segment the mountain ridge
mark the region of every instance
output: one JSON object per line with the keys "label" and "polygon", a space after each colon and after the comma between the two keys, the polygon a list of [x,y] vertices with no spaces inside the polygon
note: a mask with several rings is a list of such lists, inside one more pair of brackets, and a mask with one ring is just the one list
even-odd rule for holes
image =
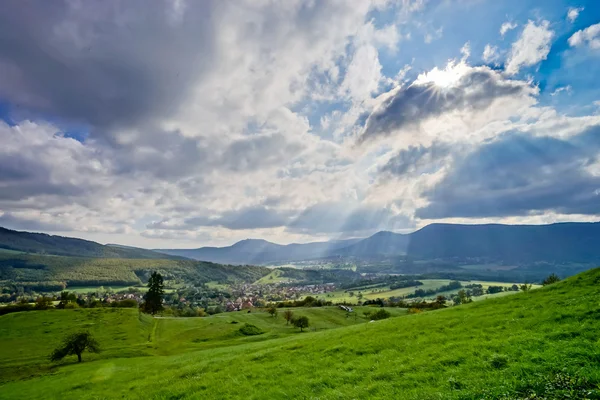
{"label": "mountain ridge", "polygon": [[64,256],[107,258],[174,259],[182,259],[183,257],[175,255],[170,255],[140,248],[118,245],[103,245],[96,242],[83,239],[42,233],[22,231],[18,231],[0,227],[0,249],[3,249],[28,253]]}
{"label": "mountain ridge", "polygon": [[[366,238],[338,241],[280,245],[260,239],[261,247],[251,247],[256,239],[247,239],[225,247],[202,247],[195,249],[156,249],[155,251],[173,255],[179,255],[200,260],[233,264],[256,263],[260,264],[334,257],[354,257],[363,258],[405,256],[419,259],[454,258],[487,258],[496,260],[530,262],[541,261],[600,262],[600,222],[562,222],[544,225],[466,224],[434,223],[408,234],[380,231]],[[236,251],[244,242],[244,251]]]}

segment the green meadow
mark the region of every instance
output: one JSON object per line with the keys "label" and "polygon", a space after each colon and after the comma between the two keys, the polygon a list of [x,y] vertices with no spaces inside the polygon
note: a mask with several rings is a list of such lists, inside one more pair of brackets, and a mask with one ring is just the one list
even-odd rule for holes
{"label": "green meadow", "polygon": [[[595,269],[543,288],[435,311],[406,315],[398,309],[398,316],[375,322],[360,318],[361,310],[353,317],[336,308],[293,309],[299,315],[308,315],[318,329],[302,333],[286,324],[281,315],[274,318],[263,312],[219,314],[208,318],[171,319],[153,319],[134,310],[60,310],[11,314],[0,317],[0,335],[2,367],[1,399],[45,398],[109,399],[116,398],[147,399],[420,399],[599,399],[600,393],[600,269]],[[70,359],[51,367],[44,358],[68,331],[80,328],[90,329],[106,351],[97,355],[85,353],[81,365]],[[247,337],[235,332],[246,322],[258,326],[265,333]]]}
{"label": "green meadow", "polygon": [[[360,292],[363,296],[362,301],[367,300],[373,300],[379,298],[402,297],[414,293],[416,289],[431,290],[448,284],[453,280],[447,279],[421,279],[424,285],[394,289],[390,289],[389,286],[357,289],[339,290],[317,296],[334,303],[341,302],[352,303],[356,304],[359,300],[357,297]],[[491,286],[496,286],[511,287],[514,283],[490,281],[460,281],[463,286],[471,284],[481,284],[484,290]],[[474,300],[480,300],[493,297],[497,297],[517,293],[515,292],[504,292],[495,294],[474,297]],[[457,289],[448,291],[436,293],[435,295],[427,296],[427,298],[434,298],[438,295],[448,296],[456,293],[461,289]],[[539,288],[541,285],[532,285],[533,288]],[[354,292],[354,296],[350,296],[350,292]]]}

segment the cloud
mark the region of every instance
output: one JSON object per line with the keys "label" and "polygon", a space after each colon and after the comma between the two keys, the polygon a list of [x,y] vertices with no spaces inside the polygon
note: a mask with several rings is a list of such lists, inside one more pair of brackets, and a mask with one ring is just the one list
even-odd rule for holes
{"label": "cloud", "polygon": [[417,217],[427,219],[462,217],[468,218],[522,216],[542,213],[551,211],[560,214],[600,214],[600,175],[590,168],[598,162],[600,155],[600,126],[595,126],[569,139],[560,139],[548,137],[535,137],[520,133],[507,134],[495,141],[476,149],[470,154],[457,162],[448,175],[437,185],[426,193],[429,204],[417,210]]}
{"label": "cloud", "polygon": [[584,7],[571,7],[568,9],[567,18],[570,23],[576,22],[575,21],[578,17],[580,13],[580,12],[584,10]]}
{"label": "cloud", "polygon": [[344,233],[348,235],[368,232],[372,233],[381,230],[395,230],[413,227],[414,223],[407,217],[396,213],[389,208],[376,205],[362,205],[348,201],[340,202],[326,202],[316,204],[305,209],[292,222],[287,225],[288,230],[312,234],[323,233]]}
{"label": "cloud", "polygon": [[[213,227],[218,226],[234,230],[257,229],[278,227],[285,226],[290,220],[291,216],[290,212],[269,208],[262,205],[246,207],[236,210],[231,210],[224,212],[220,215],[206,211],[202,216],[187,218],[180,222],[176,221],[165,220],[151,223],[145,227],[151,230],[184,230],[193,231],[200,227]],[[205,216],[211,214],[215,216]]]}
{"label": "cloud", "polygon": [[484,62],[488,63],[497,61],[499,57],[498,51],[498,47],[496,46],[491,46],[490,44],[486,44],[482,57]]}
{"label": "cloud", "polygon": [[565,86],[559,87],[558,88],[554,90],[555,91],[551,93],[551,96],[555,96],[561,93],[562,92],[566,92],[564,93],[571,94],[572,92],[572,87],[569,85]]}
{"label": "cloud", "polygon": [[572,47],[580,47],[586,45],[593,49],[600,49],[600,23],[589,26],[582,30],[575,32],[568,40],[569,45]]}
{"label": "cloud", "polygon": [[427,45],[431,43],[435,40],[441,39],[443,36],[443,27],[441,27],[431,32],[426,33],[424,37],[424,41]]}
{"label": "cloud", "polygon": [[514,29],[518,26],[517,24],[513,22],[507,21],[508,22],[504,22],[501,26],[500,31],[501,36],[503,36],[509,31]]}
{"label": "cloud", "polygon": [[435,165],[441,162],[452,153],[453,147],[449,144],[437,142],[428,147],[422,145],[416,146],[410,146],[409,148],[400,150],[397,154],[390,158],[384,166],[380,168],[380,172],[384,173],[388,173],[395,176],[401,176],[411,174],[421,173],[427,170],[433,170],[437,169]]}
{"label": "cloud", "polygon": [[506,63],[505,70],[508,74],[517,74],[521,68],[534,65],[547,58],[550,48],[551,42],[554,36],[554,32],[550,29],[550,25],[548,21],[543,21],[538,24],[530,20],[527,24],[522,32],[520,37],[517,41],[513,43],[508,59]]}
{"label": "cloud", "polygon": [[408,86],[395,88],[387,94],[383,103],[368,116],[364,130],[359,138],[359,142],[364,142],[370,139],[389,135],[396,131],[409,127],[416,127],[428,119],[457,111],[468,110],[469,112],[482,111],[492,106],[495,101],[503,98],[518,97],[529,97],[536,94],[536,89],[531,87],[525,82],[521,81],[504,79],[501,74],[487,67],[471,67],[463,63],[457,64],[450,63],[445,70],[434,69],[426,74],[420,75],[418,79]]}

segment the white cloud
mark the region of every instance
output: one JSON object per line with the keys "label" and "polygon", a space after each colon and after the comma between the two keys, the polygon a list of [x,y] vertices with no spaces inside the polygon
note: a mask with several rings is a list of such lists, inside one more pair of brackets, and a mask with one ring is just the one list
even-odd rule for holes
{"label": "white cloud", "polygon": [[[403,1],[399,7],[388,1],[365,2],[321,1],[309,2],[203,1],[151,2],[130,0],[118,10],[102,3],[53,2],[51,7],[41,0],[35,9],[15,7],[0,16],[0,33],[16,40],[0,44],[0,97],[31,112],[15,119],[16,125],[0,124],[0,225],[49,231],[108,242],[155,247],[219,245],[254,236],[281,242],[325,239],[350,232],[364,236],[378,229],[408,229],[421,223],[413,214],[428,204],[426,193],[446,177],[457,159],[515,128],[533,137],[550,136],[569,138],[598,122],[600,116],[569,117],[537,104],[538,88],[529,81],[513,78],[489,67],[468,65],[471,47],[467,42],[451,63],[422,70],[422,64],[403,52],[410,28],[398,20],[424,10],[425,1]],[[546,23],[529,23],[511,53],[512,71],[544,59]],[[391,4],[400,15],[393,24],[379,25],[373,19],[373,8],[382,9]],[[496,62],[501,50],[488,44],[483,53],[484,62]],[[376,137],[375,145],[354,146],[358,135]],[[75,125],[86,139],[75,140],[65,133]],[[442,27],[427,34],[428,43],[443,36]],[[60,122],[44,123],[32,118],[40,113]],[[396,64],[381,65],[391,53]],[[509,22],[503,33],[517,25]]]}
{"label": "white cloud", "polygon": [[500,32],[501,36],[503,36],[509,31],[514,29],[518,26],[517,23],[516,23],[508,21],[506,22],[505,22],[501,25]]}
{"label": "white cloud", "polygon": [[498,48],[497,46],[491,46],[490,44],[486,44],[482,57],[484,62],[488,63],[497,61],[499,59]]}
{"label": "white cloud", "polygon": [[555,91],[551,93],[551,96],[555,96],[561,93],[562,92],[566,92],[564,93],[571,94],[572,92],[572,87],[569,85],[561,87],[560,87],[554,90]]}
{"label": "white cloud", "polygon": [[573,23],[578,17],[581,11],[585,10],[584,9],[583,7],[570,7],[568,10],[567,14],[567,18],[569,22]]}
{"label": "white cloud", "polygon": [[572,47],[580,47],[586,44],[592,49],[600,49],[600,23],[589,26],[583,30],[576,31],[568,40],[569,45]]}
{"label": "white cloud", "polygon": [[554,32],[550,29],[550,25],[548,21],[543,21],[538,24],[530,20],[525,27],[518,40],[513,43],[506,65],[505,69],[508,74],[515,74],[519,72],[520,68],[534,65],[545,59],[550,51],[551,42],[554,36]]}
{"label": "white cloud", "polygon": [[441,27],[431,32],[429,32],[425,34],[424,38],[424,42],[428,44],[432,43],[435,40],[441,39],[443,35],[443,27]]}
{"label": "white cloud", "polygon": [[471,51],[470,42],[466,42],[460,50],[460,52],[462,56],[462,60],[465,61],[470,57],[471,53]]}

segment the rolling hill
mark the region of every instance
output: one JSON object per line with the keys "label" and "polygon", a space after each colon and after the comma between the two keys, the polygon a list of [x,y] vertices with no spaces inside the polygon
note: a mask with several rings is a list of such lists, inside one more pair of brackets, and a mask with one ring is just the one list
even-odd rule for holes
{"label": "rolling hill", "polygon": [[401,234],[382,231],[364,239],[302,244],[279,245],[262,240],[245,240],[228,247],[205,247],[197,249],[183,249],[155,250],[169,254],[215,262],[238,264],[259,264],[343,256],[362,258],[385,257],[405,255],[419,259],[435,259],[480,258],[512,262],[565,262],[600,263],[600,223],[561,223],[546,225],[503,225],[499,224],[479,225],[432,224],[410,234]]}
{"label": "rolling hill", "polygon": [[[42,398],[49,399],[73,398],[188,399],[217,398],[240,399],[339,399],[354,398],[385,399],[600,399],[600,348],[597,343],[600,332],[600,269],[595,269],[541,289],[445,309],[350,326],[302,333],[265,313],[229,313],[225,316],[168,320],[139,317],[136,312],[105,310],[60,310],[0,316],[0,340],[19,345],[1,347],[0,358],[6,359],[2,399]],[[43,355],[49,353],[57,342],[55,320],[61,328],[83,326],[98,330],[98,339],[106,351],[97,356],[91,355],[82,365],[70,360],[50,369]],[[268,341],[261,335],[243,338],[236,334],[231,321],[250,317],[263,320]],[[102,321],[117,318],[122,322],[102,330]],[[335,314],[342,312],[334,308],[324,308],[319,312]],[[290,332],[280,336],[279,332],[286,329]],[[219,347],[209,348],[216,340]]]}
{"label": "rolling hill", "polygon": [[210,281],[227,282],[248,281],[252,282],[268,274],[270,270],[264,267],[248,266],[233,266],[186,259],[142,259],[120,258],[98,258],[53,256],[34,254],[16,254],[0,252],[0,282],[22,287],[27,289],[55,291],[74,286],[134,286],[144,284],[152,271],[159,271],[169,281],[175,282],[198,283],[205,283]]}
{"label": "rolling hill", "polygon": [[10,250],[28,253],[83,257],[106,258],[124,258],[147,259],[184,258],[180,256],[168,255],[144,249],[132,247],[112,245],[103,245],[96,242],[81,239],[51,235],[40,233],[35,233],[12,230],[0,227],[0,249]]}

